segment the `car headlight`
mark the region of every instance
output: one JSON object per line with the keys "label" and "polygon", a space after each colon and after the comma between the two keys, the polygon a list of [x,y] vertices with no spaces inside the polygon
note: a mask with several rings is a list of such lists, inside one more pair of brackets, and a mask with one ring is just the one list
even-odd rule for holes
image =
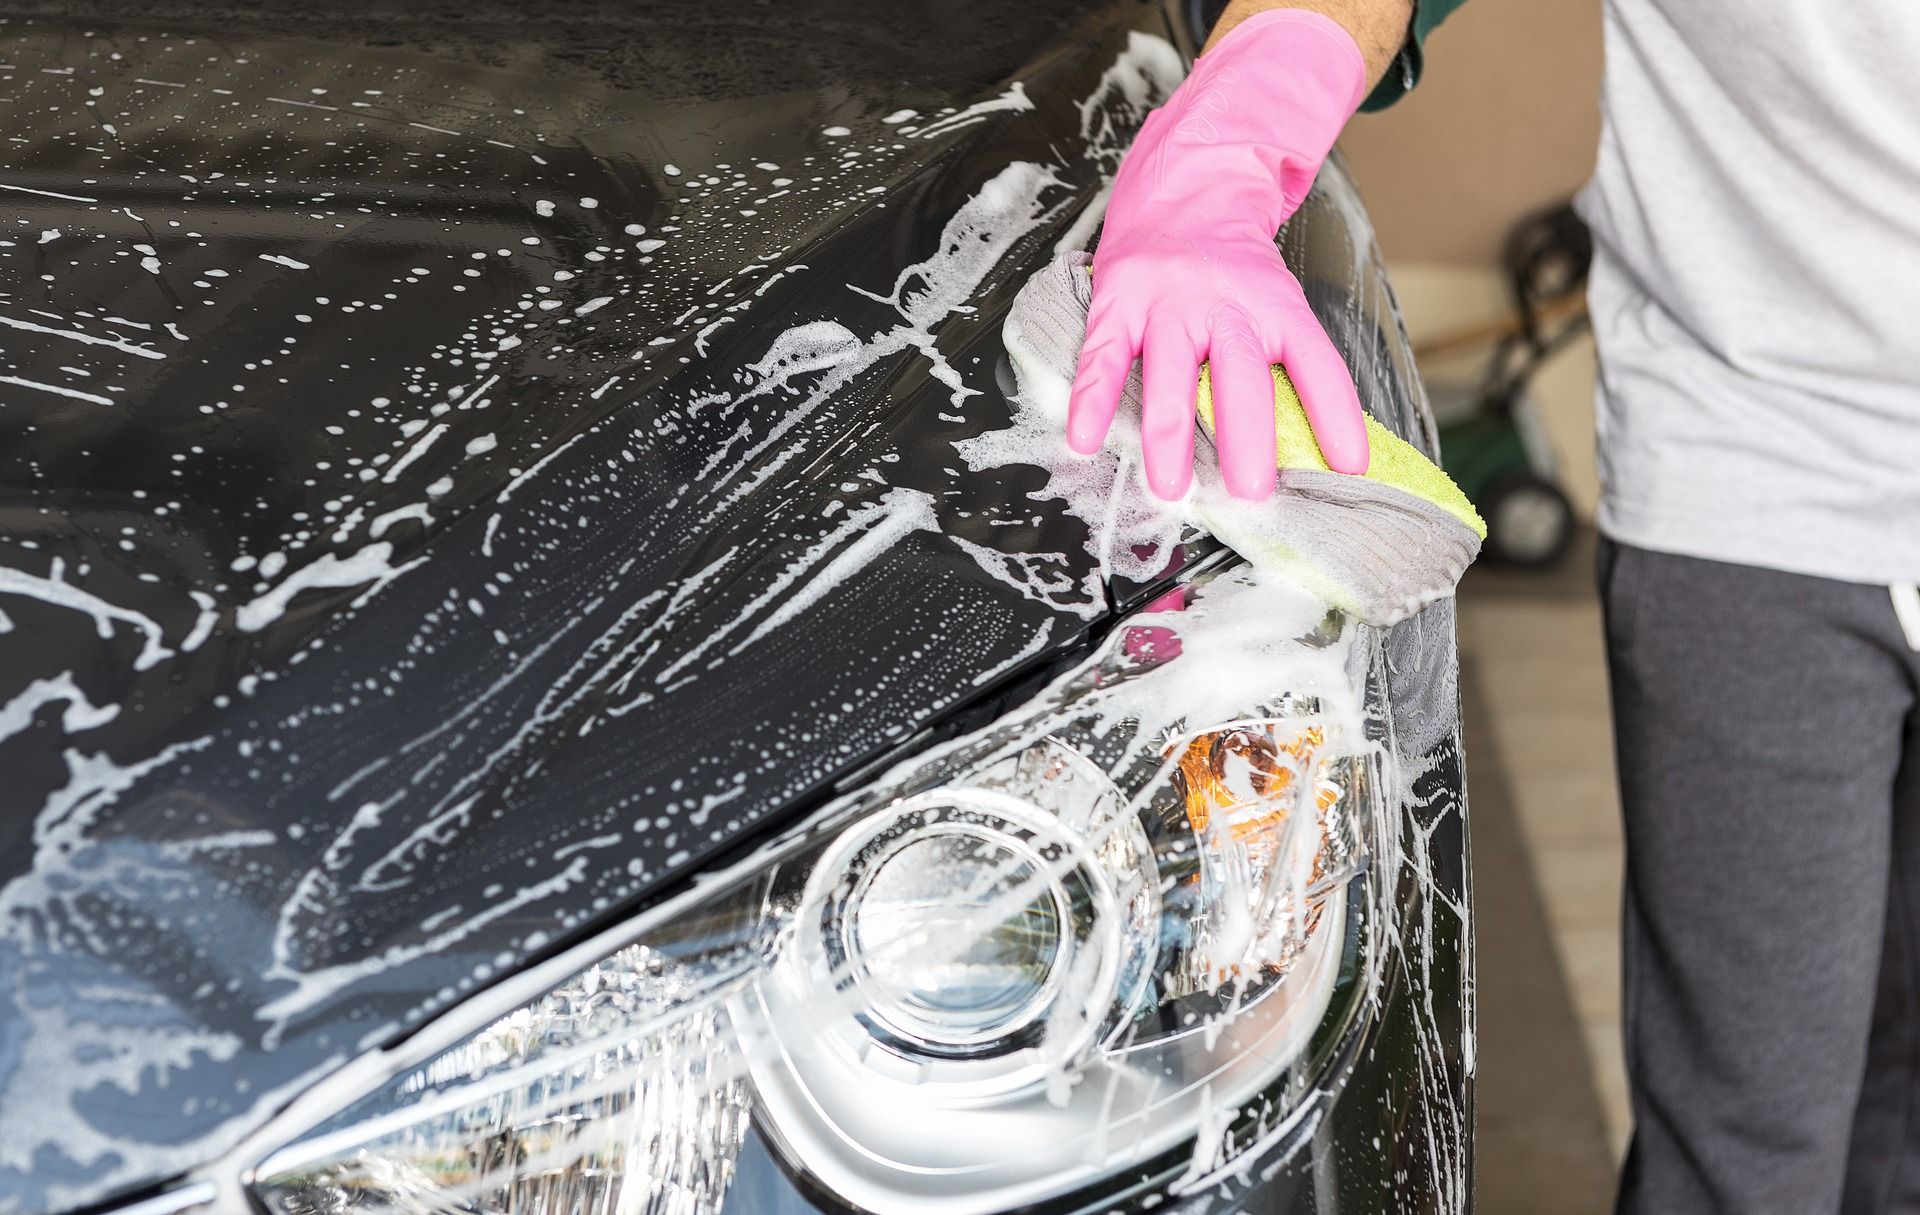
{"label": "car headlight", "polygon": [[993,725],[910,760],[692,896],[635,923],[624,944],[463,1040],[413,1064],[274,1153],[254,1171],[256,1195],[284,1215],[370,1210],[693,1215],[723,1211],[736,1156],[750,1126],[818,1188],[856,1209],[979,1213],[1014,1208],[1073,1190],[1189,1146],[1199,1174],[1290,1119],[1362,1006],[1370,886],[1364,862],[1380,800],[1360,694],[1372,636],[1238,568],[1189,587],[1126,622],[1093,658]]}

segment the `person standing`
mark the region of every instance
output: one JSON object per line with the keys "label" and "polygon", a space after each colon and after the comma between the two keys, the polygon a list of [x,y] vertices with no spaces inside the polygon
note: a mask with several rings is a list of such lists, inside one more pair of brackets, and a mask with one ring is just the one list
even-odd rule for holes
{"label": "person standing", "polygon": [[1589,301],[1601,359],[1597,401],[1602,480],[1600,569],[1627,846],[1623,1011],[1635,1130],[1621,1185],[1623,1211],[1920,1211],[1920,940],[1920,591],[1920,244],[1920,4],[1870,0],[1839,10],[1815,0],[1607,0],[1603,135],[1594,177],[1578,202],[1596,237]]}

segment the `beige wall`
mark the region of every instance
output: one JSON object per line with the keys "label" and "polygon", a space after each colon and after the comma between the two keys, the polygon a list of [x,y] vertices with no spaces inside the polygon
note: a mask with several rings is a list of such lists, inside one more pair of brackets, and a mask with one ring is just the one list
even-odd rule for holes
{"label": "beige wall", "polygon": [[1360,116],[1341,142],[1373,216],[1389,260],[1486,264],[1496,258],[1505,230],[1522,213],[1576,191],[1591,169],[1598,128],[1598,93],[1601,65],[1599,0],[1469,0],[1429,37],[1423,81],[1412,94],[1382,114]]}
{"label": "beige wall", "polygon": [[[1416,341],[1500,316],[1510,307],[1497,259],[1508,228],[1527,212],[1564,199],[1580,188],[1591,168],[1598,132],[1598,95],[1601,66],[1599,0],[1470,0],[1429,38],[1424,79],[1414,93],[1383,114],[1361,116],[1350,125],[1341,143],[1376,226],[1410,333]],[[1561,482],[1578,512],[1590,519],[1600,491],[1594,463],[1592,396],[1594,352],[1589,338],[1561,353],[1536,376],[1531,387],[1541,421],[1561,466]],[[1473,355],[1421,362],[1429,384],[1477,383],[1484,360]]]}

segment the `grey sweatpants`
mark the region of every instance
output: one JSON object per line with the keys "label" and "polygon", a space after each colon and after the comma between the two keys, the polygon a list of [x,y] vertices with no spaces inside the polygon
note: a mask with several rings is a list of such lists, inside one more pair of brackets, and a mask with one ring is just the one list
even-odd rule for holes
{"label": "grey sweatpants", "polygon": [[1599,557],[1626,839],[1623,1015],[1635,1130],[1622,1178],[1618,1210],[1631,1215],[1920,1212],[1920,861],[1920,658],[1907,647],[1886,589],[1638,550],[1602,541]]}

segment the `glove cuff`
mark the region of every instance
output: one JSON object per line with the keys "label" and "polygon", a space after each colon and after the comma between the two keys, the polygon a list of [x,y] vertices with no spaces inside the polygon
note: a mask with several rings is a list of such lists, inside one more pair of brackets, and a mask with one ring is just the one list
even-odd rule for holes
{"label": "glove cuff", "polygon": [[1269,238],[1304,199],[1322,162],[1365,96],[1368,82],[1364,57],[1352,36],[1334,20],[1307,9],[1276,9],[1247,18],[1195,62],[1191,75],[1145,123],[1115,182],[1107,225],[1174,231],[1193,222],[1211,226],[1226,215],[1260,227]]}
{"label": "glove cuff", "polygon": [[1340,127],[1354,115],[1367,95],[1369,81],[1364,54],[1347,28],[1324,14],[1310,9],[1279,8],[1261,11],[1241,21],[1214,48],[1196,59],[1195,70],[1232,48],[1235,58],[1241,56],[1241,44],[1259,44],[1248,48],[1252,61],[1275,60],[1295,68],[1305,56],[1294,45],[1299,38],[1319,39],[1327,45],[1321,64],[1331,96],[1338,99],[1344,84],[1346,100],[1337,105]]}

